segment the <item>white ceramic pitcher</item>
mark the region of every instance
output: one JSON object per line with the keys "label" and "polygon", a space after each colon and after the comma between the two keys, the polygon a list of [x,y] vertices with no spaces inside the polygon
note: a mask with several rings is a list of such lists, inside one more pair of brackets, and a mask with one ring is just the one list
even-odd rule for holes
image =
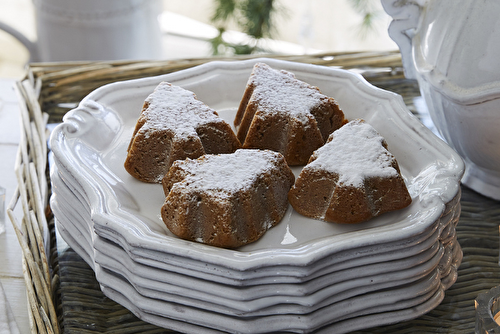
{"label": "white ceramic pitcher", "polygon": [[161,2],[157,0],[33,0],[36,22],[37,40],[33,42],[11,27],[0,22],[0,28],[18,39],[30,51],[30,61],[37,62],[89,60],[149,59],[158,59],[162,57],[162,41],[158,17],[161,12]]}
{"label": "white ceramic pitcher", "polygon": [[389,28],[390,37],[399,45],[406,76],[417,80],[433,121],[443,137],[463,158],[467,167],[461,182],[480,193],[500,201],[500,28],[500,0],[381,0],[386,12],[394,18]]}

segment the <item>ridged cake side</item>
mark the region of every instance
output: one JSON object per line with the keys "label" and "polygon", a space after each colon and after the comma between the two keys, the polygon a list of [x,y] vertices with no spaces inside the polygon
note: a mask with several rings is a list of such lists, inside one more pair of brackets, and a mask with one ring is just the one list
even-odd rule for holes
{"label": "ridged cake side", "polygon": [[162,219],[171,232],[181,238],[220,247],[233,248],[247,244],[257,240],[270,228],[280,222],[288,207],[287,194],[294,181],[294,175],[281,154],[266,150],[241,149],[232,154],[205,155],[195,160],[191,159],[175,162],[163,180],[163,185],[166,199],[161,211]]}
{"label": "ridged cake side", "polygon": [[166,82],[162,82],[158,85],[153,93],[146,99],[129,144],[127,157],[124,165],[126,170],[134,177],[144,182],[159,183],[167,172],[172,163],[177,160],[188,158],[197,158],[204,154],[232,153],[241,146],[229,124],[219,117],[216,111],[212,109],[197,99],[194,93]]}
{"label": "ridged cake side", "polygon": [[244,148],[251,148],[268,149],[282,153],[290,166],[306,164],[313,151],[323,145],[330,134],[345,123],[344,114],[334,99],[322,94],[318,88],[299,80],[291,72],[275,70],[263,63],[257,63],[254,67],[241,100],[234,123],[238,130],[237,135]]}
{"label": "ridged cake side", "polygon": [[411,203],[411,198],[401,175],[398,164],[394,156],[387,151],[387,145],[385,139],[377,133],[373,127],[361,120],[354,120],[344,126],[330,135],[328,142],[313,154],[308,164],[303,168],[289,194],[289,200],[293,208],[299,213],[305,216],[330,222],[343,223],[358,223],[387,212],[404,208]]}

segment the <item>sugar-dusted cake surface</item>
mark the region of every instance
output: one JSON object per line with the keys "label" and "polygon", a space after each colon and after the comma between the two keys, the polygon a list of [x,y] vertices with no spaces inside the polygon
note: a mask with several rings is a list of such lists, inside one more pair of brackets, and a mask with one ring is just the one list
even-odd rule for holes
{"label": "sugar-dusted cake surface", "polygon": [[126,170],[134,177],[144,182],[159,183],[174,161],[187,158],[196,158],[204,154],[232,153],[241,146],[229,124],[219,117],[216,111],[197,99],[195,93],[163,81],[157,86],[152,94],[147,97],[133,133],[128,149],[127,157],[124,165]]}
{"label": "sugar-dusted cake surface", "polygon": [[294,181],[294,175],[281,154],[268,150],[240,149],[231,154],[205,155],[197,159],[188,159],[175,162],[163,180],[163,186],[166,198],[161,210],[162,219],[171,232],[181,238],[220,247],[234,248],[257,240],[271,227],[280,222],[288,207],[287,194]]}
{"label": "sugar-dusted cake surface", "polygon": [[401,209],[411,204],[411,198],[400,172],[399,166],[395,158],[387,149],[387,144],[384,138],[370,125],[362,120],[357,119],[350,122],[331,134],[326,144],[314,152],[307,165],[303,168],[289,194],[289,200],[292,206],[298,213],[312,218],[339,223],[355,223],[364,221],[386,212]]}
{"label": "sugar-dusted cake surface", "polygon": [[294,74],[283,70],[276,70],[263,63],[256,63],[249,79],[242,99],[240,103],[234,123],[237,128],[237,136],[244,148],[252,148],[269,149],[283,154],[289,165],[305,165],[313,152],[325,143],[330,133],[337,129],[345,123],[344,114],[334,99],[322,94],[317,87],[308,84],[295,78]]}

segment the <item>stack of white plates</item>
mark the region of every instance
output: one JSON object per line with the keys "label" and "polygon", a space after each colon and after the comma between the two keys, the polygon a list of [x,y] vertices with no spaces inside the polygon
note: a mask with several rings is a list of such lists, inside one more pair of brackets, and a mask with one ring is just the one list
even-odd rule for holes
{"label": "stack of white plates", "polygon": [[[460,180],[464,166],[458,155],[423,126],[406,108],[400,96],[371,86],[359,75],[341,70],[269,59],[256,59],[242,62],[214,62],[164,76],[121,82],[99,88],[82,101],[79,107],[66,115],[64,122],[53,131],[50,143],[54,159],[51,175],[53,190],[51,202],[61,236],[93,269],[104,293],[150,323],[183,332],[205,333],[224,331],[235,333],[312,332],[341,333],[411,319],[431,310],[441,302],[446,289],[454,283],[462,253],[454,232],[460,211]],[[195,92],[199,99],[215,109],[231,124],[253,65],[257,61],[294,72],[298,78],[319,87],[322,92],[336,99],[349,119],[363,118],[386,138],[390,150],[397,158],[413,201],[409,207],[356,225],[333,224],[305,218],[289,208],[283,220],[256,242],[234,250],[218,248],[179,239],[170,233],[160,218],[160,209],[165,197],[161,185],[141,183],[130,176],[123,168],[127,147],[144,100],[161,81],[167,81]]]}

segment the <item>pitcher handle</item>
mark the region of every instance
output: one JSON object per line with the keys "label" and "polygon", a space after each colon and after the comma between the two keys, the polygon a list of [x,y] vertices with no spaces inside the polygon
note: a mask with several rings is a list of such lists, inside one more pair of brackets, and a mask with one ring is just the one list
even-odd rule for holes
{"label": "pitcher handle", "polygon": [[9,34],[15,38],[22,44],[26,47],[29,52],[30,56],[30,61],[39,61],[39,57],[38,52],[37,45],[26,37],[22,33],[8,25],[0,21],[0,30],[2,30]]}
{"label": "pitcher handle", "polygon": [[388,29],[389,35],[399,47],[402,57],[402,61],[406,78],[416,79],[416,70],[412,58],[412,41],[419,24],[421,14],[427,4],[431,0],[381,0],[382,5],[387,14],[389,14],[393,19]]}

